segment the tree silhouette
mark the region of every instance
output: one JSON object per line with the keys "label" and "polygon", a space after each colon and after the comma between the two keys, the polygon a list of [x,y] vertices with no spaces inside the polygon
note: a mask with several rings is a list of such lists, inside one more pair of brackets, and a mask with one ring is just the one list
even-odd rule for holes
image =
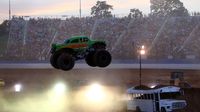
{"label": "tree silhouette", "polygon": [[6,20],[1,24],[0,25],[0,36],[3,35],[7,35],[9,31],[8,32],[9,28],[9,22],[10,21]]}
{"label": "tree silhouette", "polygon": [[91,8],[91,15],[94,17],[101,18],[112,17],[111,9],[112,10],[113,10],[113,6],[111,5],[109,5],[105,2],[107,1],[97,1],[96,5]]}
{"label": "tree silhouette", "polygon": [[151,15],[156,16],[187,16],[189,15],[188,11],[184,6],[182,2],[179,1],[181,0],[150,0],[151,5],[150,9],[151,7]]}
{"label": "tree silhouette", "polygon": [[128,16],[130,18],[142,18],[143,16],[142,10],[141,12],[139,9],[132,8],[134,9],[130,9],[130,12]]}

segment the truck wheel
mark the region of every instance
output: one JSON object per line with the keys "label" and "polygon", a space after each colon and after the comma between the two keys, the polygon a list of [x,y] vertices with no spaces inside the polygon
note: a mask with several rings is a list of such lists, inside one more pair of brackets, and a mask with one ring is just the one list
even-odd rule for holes
{"label": "truck wheel", "polygon": [[97,50],[100,49],[105,49],[106,47],[106,45],[102,43],[95,43],[93,46],[93,48]]}
{"label": "truck wheel", "polygon": [[57,64],[62,70],[66,71],[70,70],[74,67],[75,61],[76,60],[72,57],[73,56],[67,53],[63,53],[58,57]]}
{"label": "truck wheel", "polygon": [[102,67],[107,67],[111,62],[112,58],[109,52],[105,50],[97,50],[95,54],[94,55],[94,62],[97,66]]}
{"label": "truck wheel", "polygon": [[94,56],[95,52],[91,52],[86,56],[85,60],[88,65],[92,67],[96,67],[96,64],[94,62]]}
{"label": "truck wheel", "polygon": [[50,62],[53,67],[57,69],[59,69],[59,66],[57,64],[57,60],[59,56],[59,54],[55,53],[53,54],[52,54],[50,58]]}
{"label": "truck wheel", "polygon": [[161,109],[161,112],[166,112],[166,110],[163,106]]}

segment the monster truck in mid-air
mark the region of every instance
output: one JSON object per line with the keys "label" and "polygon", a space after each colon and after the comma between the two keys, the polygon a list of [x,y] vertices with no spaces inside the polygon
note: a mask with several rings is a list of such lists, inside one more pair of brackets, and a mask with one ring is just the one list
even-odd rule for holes
{"label": "monster truck in mid-air", "polygon": [[106,50],[106,45],[105,41],[97,41],[91,40],[86,36],[74,36],[76,37],[72,37],[64,41],[64,43],[58,44],[53,43],[52,45],[51,52],[50,62],[53,67],[59,69],[65,70],[65,71],[69,70],[73,68],[76,60],[85,59],[86,62],[89,66],[94,67],[98,66],[99,67],[107,67],[111,62],[112,58],[109,52],[107,51]]}

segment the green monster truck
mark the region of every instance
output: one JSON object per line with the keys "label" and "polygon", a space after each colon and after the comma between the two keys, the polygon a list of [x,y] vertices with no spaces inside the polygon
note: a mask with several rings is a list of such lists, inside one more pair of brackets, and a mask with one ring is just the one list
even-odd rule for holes
{"label": "green monster truck", "polygon": [[64,41],[64,43],[60,44],[56,44],[54,43],[52,44],[50,61],[51,65],[55,68],[65,70],[65,71],[69,70],[73,68],[76,60],[85,59],[86,62],[89,66],[94,67],[98,66],[99,67],[107,67],[111,62],[112,58],[109,52],[107,51],[106,50],[106,45],[105,41],[97,41],[91,40],[86,36],[74,36],[76,37],[72,37]]}

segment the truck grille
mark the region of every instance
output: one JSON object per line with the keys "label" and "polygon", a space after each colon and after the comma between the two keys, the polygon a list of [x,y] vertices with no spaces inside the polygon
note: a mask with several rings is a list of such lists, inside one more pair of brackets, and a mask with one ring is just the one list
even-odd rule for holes
{"label": "truck grille", "polygon": [[184,102],[175,102],[177,103],[173,103],[172,106],[173,109],[180,109],[185,107],[186,105],[186,103]]}

